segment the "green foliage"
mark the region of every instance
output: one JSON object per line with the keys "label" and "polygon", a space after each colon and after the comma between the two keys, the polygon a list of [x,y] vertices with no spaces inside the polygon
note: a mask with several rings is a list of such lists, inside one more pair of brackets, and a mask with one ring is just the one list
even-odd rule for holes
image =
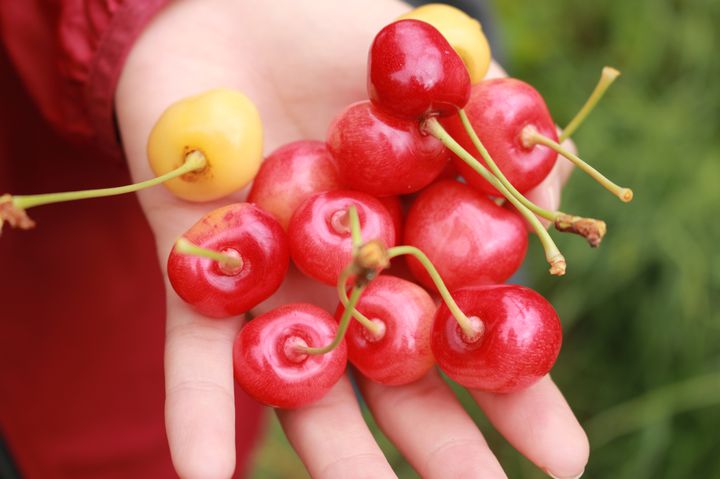
{"label": "green foliage", "polygon": [[[495,2],[510,73],[536,86],[544,96],[558,124],[565,124],[589,95],[603,65],[612,65],[624,72],[574,137],[582,157],[620,184],[634,188],[635,201],[625,205],[579,172],[575,172],[564,192],[563,210],[607,220],[608,234],[598,250],[590,250],[580,238],[553,234],[568,260],[568,274],[562,278],[549,277],[538,242],[532,239],[528,263],[533,285],[553,303],[564,322],[565,342],[553,375],[587,429],[593,447],[586,477],[654,478],[720,477],[720,221],[720,56],[720,3],[716,0],[573,0],[557,1],[506,0]],[[460,398],[477,419],[511,478],[546,477],[489,428],[469,397],[458,390]],[[381,440],[401,479],[417,477],[386,439]],[[275,476],[266,471],[254,477],[306,477],[304,473],[290,474],[287,469]],[[282,454],[275,449],[265,462],[282,463]],[[282,441],[276,425],[270,443]]]}
{"label": "green foliage", "polygon": [[[720,477],[720,445],[717,432],[720,426],[720,228],[716,216],[720,202],[720,59],[716,50],[720,43],[720,3],[707,0],[683,1],[634,0],[539,2],[515,0],[498,2],[511,73],[537,86],[560,125],[568,121],[584,100],[603,65],[614,65],[624,73],[574,137],[582,156],[618,182],[634,188],[635,200],[626,206],[576,171],[563,194],[563,210],[606,219],[609,231],[600,249],[591,252],[578,238],[556,237],[568,260],[568,276],[558,279],[547,277],[539,248],[530,251],[534,285],[553,303],[563,319],[566,333],[564,348],[553,374],[581,419],[587,423],[593,448],[588,477],[641,478]],[[634,408],[618,409],[615,416],[602,413],[641,396]],[[512,459],[507,467],[511,477],[524,477]],[[694,376],[711,373],[698,391]],[[689,393],[697,395],[695,402],[685,400]]]}

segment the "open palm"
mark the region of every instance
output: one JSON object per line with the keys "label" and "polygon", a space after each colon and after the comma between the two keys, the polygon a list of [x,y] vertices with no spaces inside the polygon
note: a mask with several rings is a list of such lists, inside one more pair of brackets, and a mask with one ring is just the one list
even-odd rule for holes
{"label": "open palm", "polygon": [[[373,34],[409,8],[393,0],[338,2],[330,0],[257,2],[222,0],[187,0],[171,3],[146,29],[128,58],[116,94],[116,106],[123,143],[134,178],[152,177],[145,155],[145,142],[155,120],[168,105],[181,98],[220,85],[241,90],[258,106],[265,129],[265,152],[296,139],[323,139],[331,119],[349,103],[365,98],[365,60]],[[166,351],[166,423],[174,464],[182,478],[230,478],[235,467],[232,344],[242,319],[214,320],[201,317],[169,292]],[[438,373],[432,370],[422,381],[403,387],[386,387],[358,378],[360,388],[377,422],[424,478],[506,477],[482,436]],[[395,476],[365,424],[349,381],[344,379],[320,402],[297,410],[277,411],[287,435],[314,478],[358,477],[379,478]],[[587,438],[554,383],[547,377],[529,389],[509,396],[471,392],[488,417],[513,445],[542,468],[559,477],[573,477],[582,472],[588,456]],[[176,237],[212,208],[244,197],[246,191],[215,204],[190,204],[176,199],[162,188],[140,193],[141,202],[156,237],[160,262],[164,262]],[[334,307],[334,292],[325,286],[314,286],[294,272],[276,295],[258,310],[293,300]],[[534,194],[536,201],[556,204],[566,172],[560,166]]]}

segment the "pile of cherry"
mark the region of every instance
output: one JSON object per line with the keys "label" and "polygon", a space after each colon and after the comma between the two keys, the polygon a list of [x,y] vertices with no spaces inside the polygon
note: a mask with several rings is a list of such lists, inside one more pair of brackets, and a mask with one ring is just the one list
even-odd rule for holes
{"label": "pile of cherry", "polygon": [[[423,377],[435,364],[462,386],[496,392],[510,392],[525,388],[546,374],[555,362],[563,338],[556,310],[540,295],[527,287],[503,284],[521,266],[527,249],[528,227],[539,235],[552,274],[564,275],[566,261],[537,217],[545,219],[558,230],[580,234],[596,247],[606,232],[603,221],[543,209],[523,196],[549,174],[561,153],[626,202],[633,192],[615,185],[559,144],[575,130],[618,73],[609,68],[587,104],[560,135],[540,94],[528,84],[512,78],[483,80],[491,58],[479,24],[454,8],[438,5],[415,11],[381,30],[370,47],[367,80],[369,100],[349,105],[330,125],[327,141],[298,141],[279,148],[262,163],[261,123],[252,103],[236,91],[216,90],[179,102],[164,113],[149,138],[148,157],[158,177],[134,186],[95,191],[98,196],[126,192],[162,182],[179,197],[193,201],[217,199],[254,181],[247,203],[230,204],[207,214],[178,240],[167,261],[168,276],[177,294],[204,316],[216,318],[234,317],[249,311],[275,293],[286,276],[290,259],[305,276],[338,288],[339,305],[333,315],[312,304],[287,304],[251,320],[241,330],[233,347],[235,378],[245,391],[265,404],[288,408],[301,406],[321,398],[343,375],[348,359],[365,377],[386,385],[402,385]],[[0,200],[0,218],[19,228],[33,226],[24,209],[41,204],[76,198],[70,192],[43,198],[4,195]],[[401,277],[383,273],[397,256],[406,256],[408,272]]]}

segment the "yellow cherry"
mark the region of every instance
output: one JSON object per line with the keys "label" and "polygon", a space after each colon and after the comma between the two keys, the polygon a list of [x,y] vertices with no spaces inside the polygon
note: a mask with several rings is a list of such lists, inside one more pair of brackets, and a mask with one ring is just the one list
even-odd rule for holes
{"label": "yellow cherry", "polygon": [[166,182],[165,186],[175,195],[186,200],[200,202],[219,199],[244,187],[254,178],[262,161],[262,146],[263,136],[261,119],[253,103],[244,94],[229,89],[219,88],[178,101],[165,110],[150,133],[147,148],[149,162],[156,175],[161,175],[177,168],[191,157],[203,156],[206,162],[205,167]]}
{"label": "yellow cherry", "polygon": [[490,47],[479,22],[462,11],[449,5],[436,3],[420,6],[397,19],[416,19],[433,25],[446,39],[466,64],[472,84],[480,82],[485,76],[488,70],[491,59]]}

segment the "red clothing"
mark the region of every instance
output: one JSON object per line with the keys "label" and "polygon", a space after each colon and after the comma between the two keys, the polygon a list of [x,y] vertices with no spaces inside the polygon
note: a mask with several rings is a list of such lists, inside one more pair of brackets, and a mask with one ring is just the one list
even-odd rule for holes
{"label": "red clothing", "polygon": [[[164,290],[151,232],[134,195],[39,207],[29,212],[39,225],[31,231],[5,230],[0,240],[0,430],[23,477],[48,479],[63,478],[174,478],[164,429],[163,398]],[[112,103],[116,82],[126,55],[138,33],[167,0],[68,0],[57,2],[34,0],[0,0],[0,92],[0,193],[30,194],[117,185],[129,182],[129,174],[116,141]],[[238,393],[238,471],[244,469],[259,425],[259,405]]]}

